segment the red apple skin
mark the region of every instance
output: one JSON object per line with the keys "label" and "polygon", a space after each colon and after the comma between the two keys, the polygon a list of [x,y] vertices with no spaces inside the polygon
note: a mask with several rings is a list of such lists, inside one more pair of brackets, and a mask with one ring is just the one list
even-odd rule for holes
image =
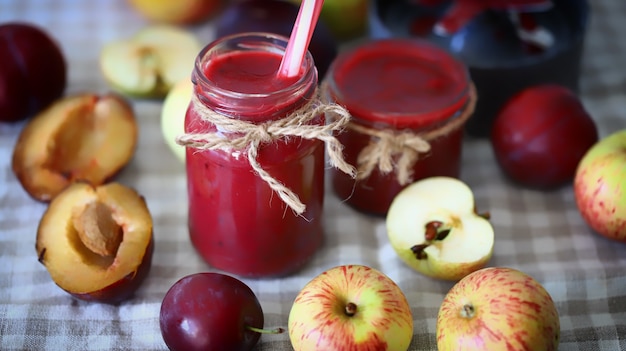
{"label": "red apple skin", "polygon": [[91,292],[79,293],[67,291],[70,295],[78,299],[90,302],[97,302],[115,305],[131,298],[142,284],[149,274],[152,263],[152,258],[154,250],[154,238],[152,238],[147,248],[142,261],[135,272],[130,273],[123,278],[108,286],[99,290]]}
{"label": "red apple skin", "polygon": [[489,267],[474,272],[462,279],[449,290],[441,304],[437,319],[436,330],[438,351],[459,350],[490,350],[529,351],[533,350],[556,351],[560,341],[560,324],[558,312],[552,298],[542,285],[533,278],[525,273],[515,269],[503,267]]}
{"label": "red apple skin", "polygon": [[577,207],[586,223],[597,233],[607,238],[626,243],[626,129],[614,133],[602,139],[587,152],[579,164],[574,181],[574,193]]}
{"label": "red apple skin", "polygon": [[585,153],[599,139],[595,123],[582,104],[579,98],[570,90],[562,86],[551,84],[530,87],[515,95],[507,101],[494,121],[491,134],[491,142],[495,157],[501,168],[508,177],[521,185],[532,188],[543,189],[557,188],[572,180],[579,162]]}
{"label": "red apple skin", "polygon": [[0,25],[0,121],[13,122],[24,119],[40,111],[62,95],[65,89],[67,81],[67,65],[63,54],[59,46],[50,35],[40,28],[28,23],[13,22]]}

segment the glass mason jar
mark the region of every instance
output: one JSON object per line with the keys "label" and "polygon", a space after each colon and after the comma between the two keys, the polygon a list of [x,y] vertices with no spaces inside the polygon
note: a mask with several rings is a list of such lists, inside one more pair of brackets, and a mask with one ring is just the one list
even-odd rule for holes
{"label": "glass mason jar", "polygon": [[[297,195],[306,209],[301,215],[294,213],[251,165],[248,147],[240,148],[203,149],[199,147],[187,147],[186,158],[189,209],[188,218],[189,233],[192,244],[208,264],[221,270],[245,277],[267,277],[288,275],[304,265],[320,246],[323,237],[322,214],[324,191],[325,147],[321,141],[289,136],[260,143],[255,159],[263,170]],[[276,74],[286,47],[288,38],[264,33],[246,33],[224,37],[209,44],[198,55],[192,77],[194,85],[193,98],[186,113],[185,132],[195,134],[212,133],[227,141],[242,135],[208,119],[201,112],[206,108],[230,120],[256,125],[264,124],[284,118],[308,103],[315,93],[318,82],[317,74],[311,54],[307,53],[298,76],[292,79],[279,79]],[[325,125],[324,115],[311,119],[310,124]]]}
{"label": "glass mason jar", "polygon": [[394,197],[411,182],[431,176],[443,176],[458,177],[460,173],[461,155],[464,123],[470,117],[475,101],[475,95],[466,67],[447,52],[427,42],[413,39],[379,39],[362,44],[340,54],[332,64],[324,82],[327,98],[344,106],[352,114],[352,120],[346,131],[337,137],[344,146],[344,156],[347,162],[358,167],[357,181],[339,172],[332,171],[332,186],[337,196],[355,209],[372,215],[385,215]]}

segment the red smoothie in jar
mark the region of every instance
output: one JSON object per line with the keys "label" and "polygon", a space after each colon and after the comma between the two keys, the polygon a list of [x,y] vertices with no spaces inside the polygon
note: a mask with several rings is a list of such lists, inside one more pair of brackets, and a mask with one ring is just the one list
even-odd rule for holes
{"label": "red smoothie in jar", "polygon": [[331,66],[326,83],[329,98],[346,107],[353,117],[351,124],[338,138],[344,146],[344,156],[347,162],[357,166],[359,155],[367,146],[380,140],[376,133],[384,131],[397,135],[404,133],[422,137],[428,142],[429,151],[420,152],[416,162],[409,168],[412,176],[403,182],[399,180],[397,167],[399,163],[400,154],[394,154],[391,162],[395,167],[390,173],[384,173],[376,166],[367,177],[356,180],[332,170],[332,185],[337,196],[356,209],[369,214],[385,215],[394,197],[410,182],[432,176],[445,176],[458,177],[460,172],[461,155],[464,120],[469,116],[467,108],[471,105],[470,80],[465,66],[445,51],[431,44],[413,39],[388,39],[368,42],[341,54]]}
{"label": "red smoothie in jar", "polygon": [[[293,212],[251,166],[246,150],[201,150],[189,147],[186,154],[189,204],[189,228],[192,244],[206,261],[214,267],[240,276],[253,277],[282,276],[293,272],[304,264],[320,246],[323,237],[321,220],[324,191],[324,143],[317,140],[307,140],[296,137],[286,137],[282,139],[261,143],[256,159],[265,171],[295,193],[306,207],[306,211],[300,216]],[[293,79],[278,79],[277,74],[287,38],[258,34],[248,34],[224,39],[211,44],[200,53],[193,76],[195,87],[194,94],[206,107],[225,116],[252,123],[259,123],[281,119],[310,101],[317,86],[317,76],[310,54],[306,57],[300,76]],[[185,133],[200,133],[215,132],[229,139],[238,133],[224,132],[214,124],[202,119],[193,102],[186,113]],[[323,116],[319,116],[311,123],[324,124]]]}

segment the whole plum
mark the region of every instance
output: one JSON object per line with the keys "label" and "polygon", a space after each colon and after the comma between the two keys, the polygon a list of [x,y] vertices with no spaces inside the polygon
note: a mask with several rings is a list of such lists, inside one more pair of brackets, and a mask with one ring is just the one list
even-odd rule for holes
{"label": "whole plum", "polygon": [[519,184],[533,188],[542,189],[556,188],[572,180],[579,162],[585,153],[598,139],[598,132],[594,121],[585,109],[579,97],[566,87],[553,84],[544,84],[527,88],[512,97],[506,102],[494,121],[491,133],[491,141],[496,160],[506,175]]}
{"label": "whole plum", "polygon": [[[231,2],[222,13],[216,23],[216,33],[218,37],[245,32],[268,32],[289,37],[299,11],[299,6],[290,2],[279,0],[244,0]],[[313,57],[321,80],[324,76],[328,68],[338,53],[338,44],[329,29],[322,21],[318,21],[309,45],[309,50]]]}
{"label": "whole plum", "polygon": [[167,292],[162,302],[160,312],[160,327],[163,338],[170,350],[175,351],[179,350],[189,351],[212,350],[246,351],[252,349],[259,339],[264,322],[264,317],[260,303],[251,289],[243,282],[233,277],[219,273],[195,273],[178,280]]}
{"label": "whole plum", "polygon": [[67,76],[67,66],[64,55],[56,41],[44,30],[32,24],[17,22],[13,22],[0,25],[0,121],[13,122],[24,119],[40,111],[62,95],[66,86]]}

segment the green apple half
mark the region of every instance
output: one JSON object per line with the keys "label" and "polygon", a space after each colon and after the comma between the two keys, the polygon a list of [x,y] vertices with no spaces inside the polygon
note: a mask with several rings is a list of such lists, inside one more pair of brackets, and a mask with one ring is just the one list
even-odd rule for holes
{"label": "green apple half", "polygon": [[100,67],[105,79],[112,88],[124,94],[136,97],[147,98],[163,98],[173,86],[182,79],[190,77],[193,69],[196,57],[202,48],[195,36],[190,32],[178,27],[165,25],[151,25],[141,30],[129,39],[114,41],[105,45],[100,54]]}
{"label": "green apple half", "polygon": [[492,256],[494,244],[494,230],[486,216],[476,213],[473,192],[464,182],[455,178],[447,177],[430,177],[413,183],[396,195],[387,213],[386,222],[388,238],[394,250],[405,263],[415,270],[431,277],[448,280],[458,280],[470,273],[484,267]]}
{"label": "green apple half", "polygon": [[395,282],[378,270],[362,265],[343,265],[329,269],[317,276],[304,286],[293,302],[288,321],[288,329],[291,342],[295,351],[322,350],[372,350],[407,351],[413,335],[413,319],[410,307],[404,294]]}
{"label": "green apple half", "polygon": [[190,78],[185,78],[174,85],[165,97],[161,112],[161,130],[166,144],[179,160],[184,163],[186,156],[186,148],[176,143],[175,139],[184,133],[185,116],[193,93],[193,84]]}
{"label": "green apple half", "polygon": [[560,324],[558,312],[550,295],[540,283],[526,273],[514,269],[501,267],[489,267],[474,272],[459,281],[447,293],[439,309],[436,326],[437,347],[439,351],[466,350],[532,350],[557,351],[560,337]]}
{"label": "green apple half", "polygon": [[614,133],[600,140],[588,150],[581,160],[577,168],[574,181],[574,191],[576,203],[583,218],[592,229],[603,236],[619,241],[626,242],[626,129]]}

